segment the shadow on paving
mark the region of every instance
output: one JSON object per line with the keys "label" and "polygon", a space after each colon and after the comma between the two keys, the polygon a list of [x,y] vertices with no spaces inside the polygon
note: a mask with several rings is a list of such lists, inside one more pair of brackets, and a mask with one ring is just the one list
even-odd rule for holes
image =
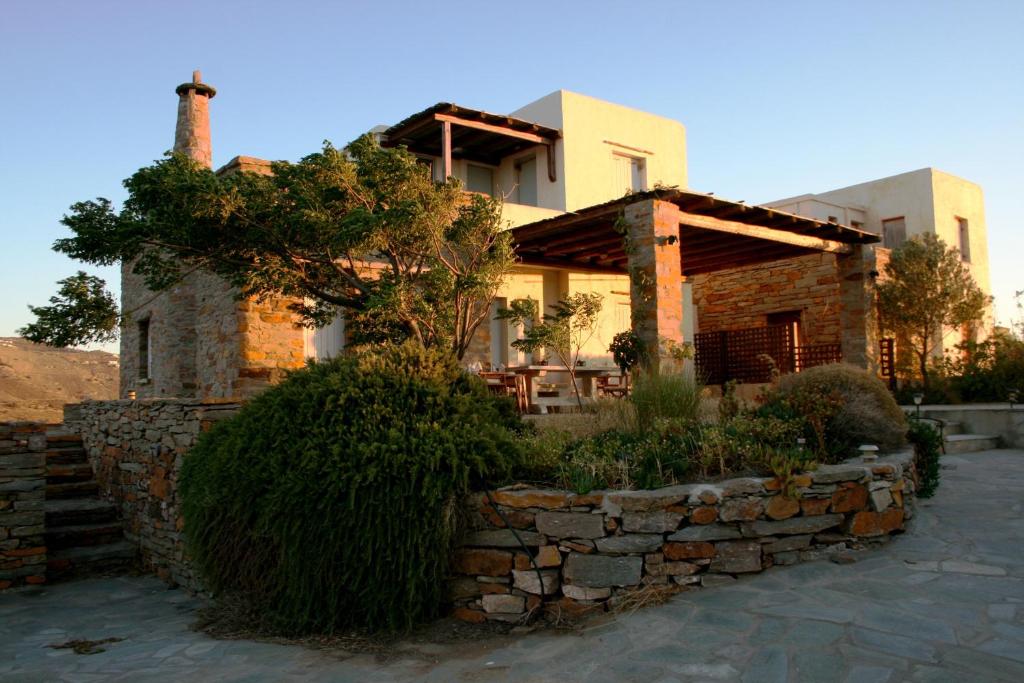
{"label": "shadow on paving", "polygon": [[[861,553],[855,565],[821,562],[776,568],[720,588],[681,594],[663,605],[592,623],[573,633],[547,631],[468,642],[401,642],[388,659],[265,642],[214,639],[190,629],[202,602],[149,576],[95,579],[0,595],[0,681],[219,681],[626,681],[668,683],[673,681],[860,682],[903,681],[1024,681],[1024,450],[999,450],[943,458],[943,480],[935,499],[920,502],[909,532],[881,548]],[[76,654],[74,647],[49,647],[75,640],[106,641],[94,654]]]}

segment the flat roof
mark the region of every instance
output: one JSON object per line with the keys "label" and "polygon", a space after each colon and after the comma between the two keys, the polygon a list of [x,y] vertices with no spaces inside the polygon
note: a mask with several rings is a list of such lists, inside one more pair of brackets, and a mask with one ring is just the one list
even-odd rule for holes
{"label": "flat roof", "polygon": [[[682,271],[684,275],[693,275],[822,252],[826,249],[810,246],[819,240],[845,245],[877,243],[880,239],[877,235],[834,222],[821,221],[770,208],[721,199],[710,194],[675,188],[661,188],[632,194],[588,208],[513,228],[513,239],[521,264],[600,272],[627,273],[628,259],[618,221],[627,205],[653,198],[676,204],[684,213],[679,232]],[[695,216],[726,221],[721,225],[775,231],[812,239],[796,239],[797,244],[773,240],[770,231],[761,237],[706,228]],[[685,214],[691,215],[689,226]]]}

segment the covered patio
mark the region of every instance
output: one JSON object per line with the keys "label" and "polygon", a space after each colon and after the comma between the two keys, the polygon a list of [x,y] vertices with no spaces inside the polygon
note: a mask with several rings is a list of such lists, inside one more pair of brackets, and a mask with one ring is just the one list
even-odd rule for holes
{"label": "covered patio", "polygon": [[[808,348],[798,354],[794,339],[789,339],[791,369],[799,369],[799,365],[840,359],[867,369],[875,366],[878,344],[871,283],[877,274],[873,244],[880,240],[876,235],[833,222],[823,222],[764,207],[720,199],[709,194],[669,188],[631,194],[603,204],[514,228],[513,237],[522,267],[629,275],[631,325],[655,359],[665,341],[683,344],[683,283],[687,278],[819,254],[834,255],[833,280],[838,283],[839,335],[833,348]],[[719,376],[735,354],[706,336],[702,345],[698,336],[698,365],[705,374]],[[751,341],[744,353],[756,360],[760,353],[778,356],[776,346],[765,342],[783,331],[747,334]],[[788,359],[776,359],[784,369]]]}

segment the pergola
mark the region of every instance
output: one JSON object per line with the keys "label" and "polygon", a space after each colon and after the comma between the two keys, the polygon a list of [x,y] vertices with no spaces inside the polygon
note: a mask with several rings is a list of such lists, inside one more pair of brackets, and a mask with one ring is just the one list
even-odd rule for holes
{"label": "pergola", "polygon": [[442,162],[442,178],[451,176],[453,150],[461,158],[496,166],[507,156],[536,145],[547,146],[547,173],[552,182],[556,180],[555,156],[552,152],[554,142],[562,136],[558,130],[513,117],[495,114],[442,102],[409,117],[384,131],[383,146],[405,146],[413,153],[440,158]]}
{"label": "pergola", "polygon": [[843,359],[868,368],[874,355],[875,337],[871,285],[874,269],[874,252],[866,246],[880,241],[876,235],[832,222],[824,222],[768,208],[720,199],[708,194],[676,189],[659,189],[633,194],[599,205],[512,229],[513,239],[522,265],[590,272],[629,274],[633,327],[654,356],[661,340],[682,341],[682,283],[684,277],[823,252],[835,254],[839,273]]}

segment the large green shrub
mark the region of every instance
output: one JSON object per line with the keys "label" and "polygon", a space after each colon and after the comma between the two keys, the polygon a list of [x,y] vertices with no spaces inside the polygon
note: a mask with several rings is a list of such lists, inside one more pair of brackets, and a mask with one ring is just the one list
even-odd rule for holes
{"label": "large green shrub", "polygon": [[267,625],[286,633],[331,632],[341,628],[402,629],[437,615],[441,606],[454,530],[455,500],[478,477],[506,475],[518,453],[517,419],[507,401],[491,398],[480,381],[462,372],[451,357],[410,344],[310,365],[256,398],[234,417],[205,434],[185,459],[180,481],[189,547],[209,589],[217,593],[238,593],[267,617]]}
{"label": "large green shrub", "polygon": [[921,498],[929,498],[933,496],[939,485],[940,473],[940,460],[943,443],[943,438],[940,430],[932,423],[924,419],[911,419],[909,423],[908,438],[913,445],[915,456],[915,464],[919,480],[917,495]]}
{"label": "large green shrub", "polygon": [[1012,392],[1024,396],[1024,342],[1004,332],[998,332],[984,342],[967,342],[957,346],[957,352],[947,356],[944,365],[945,374],[956,398],[962,402],[1005,402]]}
{"label": "large green shrub", "polygon": [[[883,449],[895,449],[904,443],[907,427],[905,415],[882,381],[865,371],[847,364],[834,364],[809,368],[803,372],[781,376],[777,391],[769,394],[761,412],[785,418],[786,407],[809,422],[811,445],[823,440],[819,447],[819,456],[829,460],[837,460],[853,455],[859,444],[874,444]],[[816,433],[814,421],[821,417],[821,433]]]}

